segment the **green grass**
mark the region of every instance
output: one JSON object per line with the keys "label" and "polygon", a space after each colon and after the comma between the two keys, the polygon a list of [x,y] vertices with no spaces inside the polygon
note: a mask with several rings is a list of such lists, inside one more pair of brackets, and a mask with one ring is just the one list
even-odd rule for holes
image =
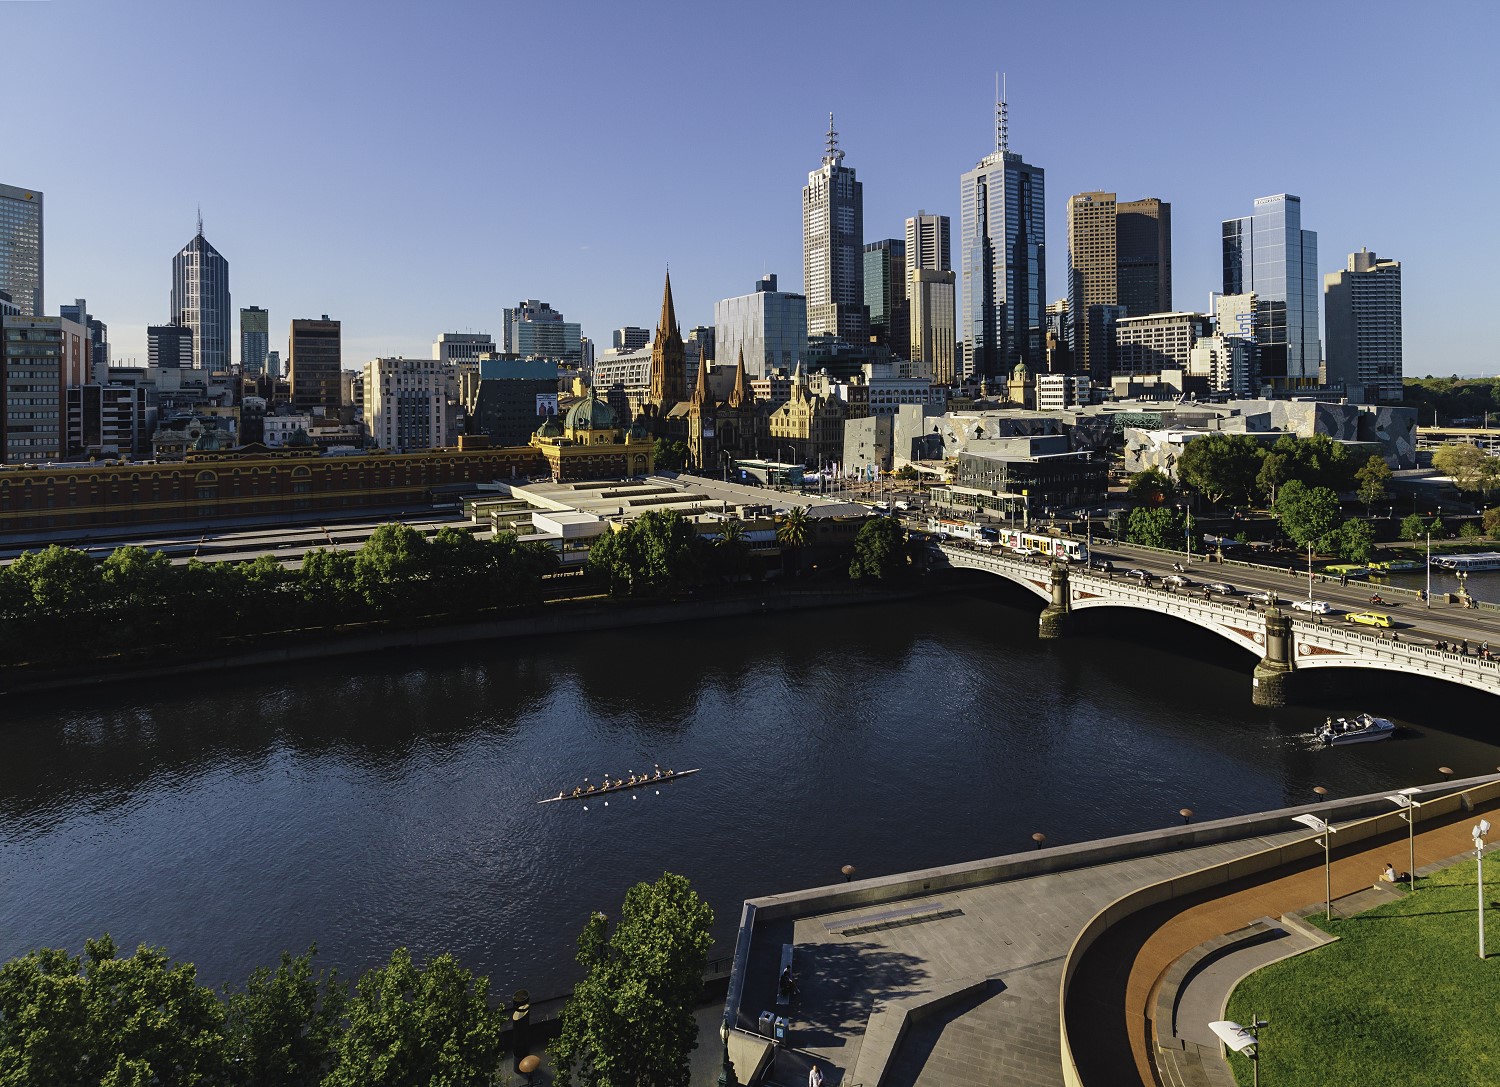
{"label": "green grass", "polygon": [[[1316,923],[1341,938],[1338,942],[1269,967],[1249,977],[1233,992],[1227,1018],[1248,1023],[1253,1013],[1268,1021],[1261,1058],[1261,1081],[1269,1087],[1311,1087],[1400,1084],[1404,1087],[1455,1087],[1500,1084],[1500,1031],[1495,1027],[1500,988],[1500,865],[1493,860],[1485,873],[1489,960],[1477,958],[1475,864],[1470,862],[1448,868],[1423,881],[1417,893],[1351,918]],[[1229,1059],[1240,1084],[1251,1084],[1249,1061],[1233,1056]]]}

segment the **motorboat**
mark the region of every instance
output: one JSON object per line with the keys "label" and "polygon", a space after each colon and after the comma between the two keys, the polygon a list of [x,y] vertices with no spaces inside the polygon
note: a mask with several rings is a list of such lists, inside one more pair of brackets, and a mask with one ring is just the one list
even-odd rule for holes
{"label": "motorboat", "polygon": [[1396,725],[1388,719],[1375,717],[1366,712],[1352,717],[1329,718],[1315,733],[1315,737],[1326,746],[1371,742],[1387,739],[1396,731]]}

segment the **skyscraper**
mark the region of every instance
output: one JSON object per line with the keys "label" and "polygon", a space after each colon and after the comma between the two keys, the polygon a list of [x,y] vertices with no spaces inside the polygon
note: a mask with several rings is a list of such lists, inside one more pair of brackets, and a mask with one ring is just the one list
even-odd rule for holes
{"label": "skyscraper", "polygon": [[766,378],[772,369],[780,368],[790,372],[805,355],[807,348],[807,301],[805,295],[778,291],[776,274],[767,274],[757,282],[754,293],[716,301],[714,311],[715,337],[715,357],[724,361],[743,359],[748,379]]}
{"label": "skyscraper", "polygon": [[170,300],[171,321],[192,331],[195,367],[207,371],[227,371],[231,364],[231,318],[228,261],[204,238],[201,214],[196,235],[173,258],[173,282]]}
{"label": "skyscraper", "polygon": [[1364,387],[1364,395],[1384,401],[1401,401],[1403,370],[1401,266],[1397,260],[1379,259],[1375,253],[1364,249],[1348,256],[1347,269],[1324,276],[1324,299],[1327,336],[1325,384]]}
{"label": "skyscraper", "polygon": [[863,261],[864,299],[869,318],[870,337],[876,342],[891,348],[899,355],[907,355],[910,340],[907,297],[907,260],[905,243],[898,239],[886,239],[864,245]]}
{"label": "skyscraper", "polygon": [[294,412],[337,417],[342,402],[341,373],[341,321],[329,319],[325,313],[320,320],[295,319],[291,322],[288,373]]}
{"label": "skyscraper", "polygon": [[259,375],[265,372],[269,346],[269,333],[268,312],[263,308],[253,306],[240,309],[240,361],[242,372],[245,376]]}
{"label": "skyscraper", "polygon": [[106,385],[110,356],[110,351],[106,324],[89,314],[86,299],[76,299],[72,305],[65,304],[60,307],[60,314],[64,319],[81,325],[87,329],[90,343],[91,380]]}
{"label": "skyscraper", "polygon": [[929,269],[943,271],[951,270],[950,218],[946,216],[919,211],[917,215],[907,219],[905,225],[906,280],[910,281],[910,273],[919,269]]}
{"label": "skyscraper", "polygon": [[1255,293],[1257,297],[1256,331],[1259,381],[1277,391],[1317,385],[1320,375],[1317,252],[1317,232],[1301,229],[1301,198],[1282,194],[1255,199],[1252,216],[1222,222],[1223,290],[1225,294]]}
{"label": "skyscraper", "polygon": [[1020,363],[1034,374],[1045,368],[1045,173],[1008,149],[1007,106],[1002,96],[996,103],[996,148],[961,178],[961,225],[962,331],[966,375],[993,382],[1003,379]]}
{"label": "skyscraper", "polygon": [[843,166],[844,153],[839,147],[831,113],[825,151],[820,167],[809,173],[807,186],[803,189],[804,289],[807,301],[808,336],[832,334],[852,344],[866,343],[868,335],[868,315],[864,306],[862,188],[853,169]]}
{"label": "skyscraper", "polygon": [[1171,204],[1155,197],[1117,203],[1116,236],[1118,303],[1125,307],[1129,317],[1172,311],[1171,214]]}
{"label": "skyscraper", "polygon": [[148,366],[172,369],[193,369],[193,338],[191,330],[176,324],[147,326]]}
{"label": "skyscraper", "polygon": [[0,291],[8,293],[23,317],[39,317],[45,314],[43,291],[43,194],[37,191],[0,184]]}
{"label": "skyscraper", "polygon": [[[955,276],[952,270],[919,268],[911,272],[909,287],[911,326],[910,355],[912,362],[922,364],[922,375],[939,384],[950,385],[955,382],[955,341],[956,337]],[[913,366],[913,377],[920,372]]]}
{"label": "skyscraper", "polygon": [[1069,197],[1069,312],[1072,322],[1067,331],[1075,367],[1099,381],[1107,380],[1114,365],[1114,320],[1171,312],[1170,204],[1155,198],[1120,203],[1113,192],[1085,192]]}
{"label": "skyscraper", "polygon": [[503,310],[502,339],[502,352],[525,358],[550,358],[579,368],[582,364],[581,328],[578,322],[565,322],[563,315],[545,301],[527,299]]}

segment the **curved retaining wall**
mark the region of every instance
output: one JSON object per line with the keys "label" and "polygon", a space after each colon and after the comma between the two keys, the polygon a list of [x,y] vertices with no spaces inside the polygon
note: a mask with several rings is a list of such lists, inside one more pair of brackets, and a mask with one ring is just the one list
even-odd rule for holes
{"label": "curved retaining wall", "polygon": [[[1308,858],[1321,852],[1310,833],[1308,838],[1266,850],[1139,889],[1116,900],[1093,917],[1073,941],[1064,964],[1059,993],[1061,1059],[1064,1083],[1069,1087],[1087,1087],[1081,1079],[1069,1040],[1067,1014],[1069,987],[1081,956],[1111,927],[1147,907]],[[1276,824],[1274,829],[1283,830],[1291,817],[1308,811],[1359,820],[1351,825],[1339,827],[1340,846],[1385,834],[1406,827],[1403,817],[1384,798],[1386,794],[1373,794],[1338,803],[1303,806],[1264,814],[1253,818]],[[1483,803],[1500,796],[1500,780],[1490,776],[1443,784],[1446,794],[1423,801],[1418,824],[1446,816],[1475,803]]]}

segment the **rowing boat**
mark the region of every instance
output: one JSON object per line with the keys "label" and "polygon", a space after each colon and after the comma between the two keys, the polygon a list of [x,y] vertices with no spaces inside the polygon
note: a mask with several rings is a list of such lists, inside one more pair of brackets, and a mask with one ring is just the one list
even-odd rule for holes
{"label": "rowing boat", "polygon": [[583,800],[607,795],[617,792],[624,792],[652,785],[658,785],[671,782],[688,775],[700,772],[701,767],[684,771],[677,771],[668,776],[644,778],[633,783],[627,782],[602,788],[597,788],[590,792],[581,792],[575,795],[571,793],[562,794],[539,801],[539,805],[573,799]]}

